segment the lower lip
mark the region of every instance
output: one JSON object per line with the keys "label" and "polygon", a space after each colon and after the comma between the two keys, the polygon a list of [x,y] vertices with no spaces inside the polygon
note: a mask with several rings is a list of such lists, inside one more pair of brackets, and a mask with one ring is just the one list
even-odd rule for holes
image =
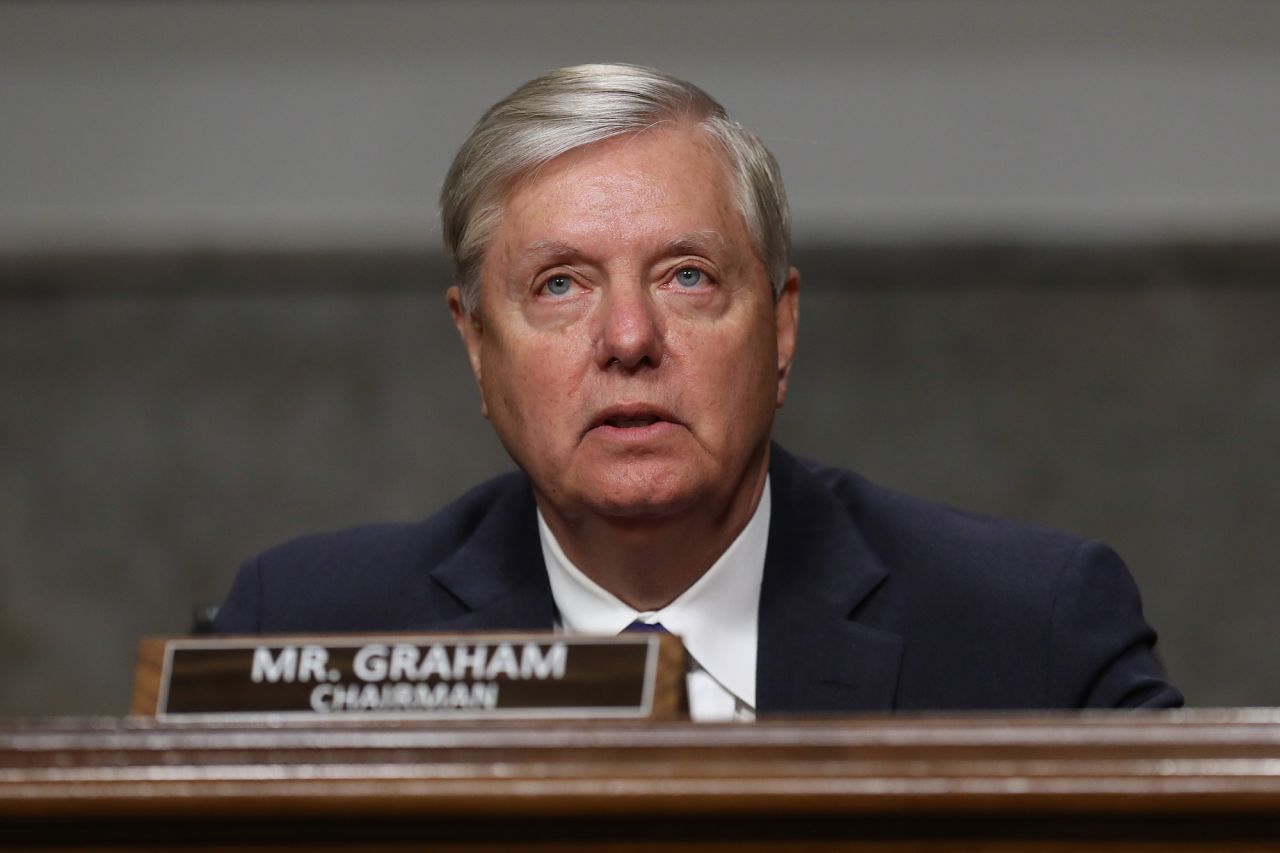
{"label": "lower lip", "polygon": [[646,426],[632,427],[617,427],[607,424],[603,424],[592,429],[590,433],[600,438],[611,441],[626,443],[641,443],[657,439],[676,429],[677,425],[668,421],[657,421]]}

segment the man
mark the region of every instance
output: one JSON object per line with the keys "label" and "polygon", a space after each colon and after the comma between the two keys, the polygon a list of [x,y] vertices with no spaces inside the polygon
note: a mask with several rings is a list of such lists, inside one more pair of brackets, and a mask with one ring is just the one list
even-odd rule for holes
{"label": "man", "polygon": [[459,273],[447,299],[480,390],[483,411],[521,471],[483,485],[423,523],[364,528],[292,542],[246,562],[217,621],[222,632],[515,629],[616,633],[637,622],[663,626],[683,638],[692,660],[690,699],[695,719],[747,719],[769,712],[1176,705],[1182,698],[1164,679],[1130,574],[1109,548],[1054,532],[958,512],[876,487],[856,475],[800,461],[769,442],[774,412],[783,402],[796,343],[799,275],[790,265],[786,198],[776,164],[764,146],[700,88],[632,65],[558,69],[525,85],[485,114],[457,155],[442,192],[443,231]]}

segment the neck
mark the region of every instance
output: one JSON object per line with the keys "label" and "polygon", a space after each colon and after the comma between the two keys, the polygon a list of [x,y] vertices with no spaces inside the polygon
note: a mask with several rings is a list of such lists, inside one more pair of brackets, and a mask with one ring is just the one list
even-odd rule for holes
{"label": "neck", "polygon": [[658,517],[641,519],[608,517],[587,513],[568,519],[539,495],[538,506],[566,557],[588,577],[637,611],[654,611],[670,603],[706,573],[745,528],[757,508],[766,481],[767,464],[740,484],[728,506],[717,512],[684,511]]}

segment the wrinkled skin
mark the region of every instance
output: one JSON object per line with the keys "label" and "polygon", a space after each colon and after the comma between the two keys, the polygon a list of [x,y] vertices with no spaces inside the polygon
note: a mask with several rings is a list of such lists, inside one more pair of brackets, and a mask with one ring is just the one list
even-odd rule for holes
{"label": "wrinkled skin", "polygon": [[478,308],[466,315],[453,288],[449,302],[481,392],[483,408],[512,458],[531,476],[540,508],[570,557],[587,571],[611,553],[591,545],[602,536],[643,549],[675,534],[692,564],[683,574],[694,580],[746,524],[759,498],[768,465],[768,444],[774,413],[784,400],[796,336],[799,276],[793,269],[777,302],[733,198],[727,171],[713,143],[695,129],[677,126],[599,143],[563,155],[518,183],[506,198],[502,218],[482,261]]}

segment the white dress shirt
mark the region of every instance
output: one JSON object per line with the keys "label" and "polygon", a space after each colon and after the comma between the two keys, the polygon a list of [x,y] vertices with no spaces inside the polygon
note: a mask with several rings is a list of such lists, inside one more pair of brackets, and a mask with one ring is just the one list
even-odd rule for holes
{"label": "white dress shirt", "polygon": [[705,574],[671,603],[656,611],[636,611],[586,576],[567,558],[539,510],[538,523],[542,550],[562,630],[566,633],[616,635],[635,621],[658,623],[682,639],[691,663],[687,678],[691,717],[699,721],[752,720],[755,716],[756,670],[759,602],[771,512],[770,485],[767,479],[758,505],[747,525]]}

